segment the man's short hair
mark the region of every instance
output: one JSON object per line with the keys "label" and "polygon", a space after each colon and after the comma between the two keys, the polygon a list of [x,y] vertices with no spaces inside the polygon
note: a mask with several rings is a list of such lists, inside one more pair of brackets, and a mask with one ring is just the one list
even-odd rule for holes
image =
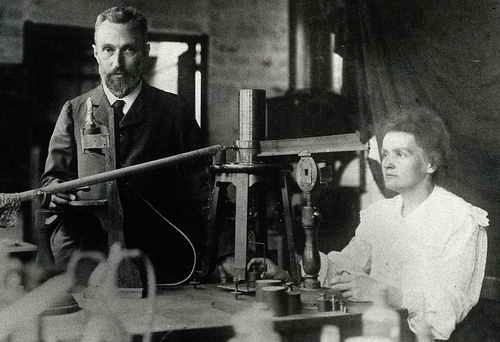
{"label": "man's short hair", "polygon": [[409,133],[413,135],[417,144],[423,149],[437,168],[434,176],[438,176],[442,177],[446,171],[451,154],[450,137],[443,120],[434,112],[428,107],[416,106],[403,106],[396,112],[391,114],[384,125],[383,136],[391,131],[396,131]]}
{"label": "man's short hair", "polygon": [[147,33],[148,27],[147,20],[143,14],[133,7],[128,6],[126,7],[113,7],[106,10],[97,16],[95,27],[94,40],[96,39],[96,35],[99,27],[103,22],[108,21],[114,23],[121,23],[119,24],[131,23],[133,29],[138,31],[142,36],[145,43],[147,40]]}

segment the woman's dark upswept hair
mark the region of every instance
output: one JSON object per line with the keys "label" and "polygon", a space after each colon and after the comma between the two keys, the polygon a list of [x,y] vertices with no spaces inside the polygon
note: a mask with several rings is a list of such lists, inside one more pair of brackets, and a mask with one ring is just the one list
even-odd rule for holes
{"label": "woman's dark upswept hair", "polygon": [[413,135],[417,143],[426,153],[432,163],[436,166],[436,170],[433,175],[433,179],[437,177],[441,178],[445,175],[451,155],[450,138],[449,134],[443,121],[436,113],[426,107],[418,106],[401,107],[397,112],[391,114],[384,125],[383,132],[383,136],[392,131],[405,132]]}
{"label": "woman's dark upswept hair", "polygon": [[142,13],[138,11],[133,7],[129,6],[127,7],[113,7],[106,10],[97,16],[95,27],[95,35],[97,32],[99,27],[103,22],[108,21],[114,23],[121,23],[119,24],[131,23],[132,27],[138,31],[142,36],[145,43],[147,40],[147,20]]}

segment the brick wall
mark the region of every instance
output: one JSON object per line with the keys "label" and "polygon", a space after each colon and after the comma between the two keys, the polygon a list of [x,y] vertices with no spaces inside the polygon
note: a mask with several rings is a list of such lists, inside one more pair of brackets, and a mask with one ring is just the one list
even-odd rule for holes
{"label": "brick wall", "polygon": [[[138,8],[149,18],[151,31],[175,33],[208,34],[210,51],[209,66],[208,112],[208,138],[210,144],[219,143],[230,144],[237,138],[238,92],[240,88],[258,88],[265,89],[268,97],[282,95],[288,86],[288,31],[287,0],[189,0],[175,1],[153,0],[146,1],[134,0],[126,1],[94,0],[4,0],[8,5],[0,5],[0,10],[8,6],[14,8],[13,16],[22,15],[23,20],[16,20],[21,26],[24,19],[39,23],[93,27],[96,15],[107,8],[119,4],[129,4]],[[13,55],[17,62],[21,61],[22,34],[15,44],[6,44],[12,39],[3,28],[0,32],[0,53]]]}
{"label": "brick wall", "polygon": [[288,16],[287,12],[288,2],[284,0],[253,0],[245,1],[223,0],[211,0],[209,11],[210,52],[209,93],[209,105],[211,109],[209,120],[209,134],[212,142],[231,143],[238,135],[238,93],[240,88],[258,88],[265,89],[268,97],[282,95],[288,86]]}
{"label": "brick wall", "polygon": [[5,0],[0,2],[0,64],[5,63],[14,64],[21,63],[23,58],[23,51],[22,47],[23,41],[23,37],[22,30],[23,32],[24,14],[25,14],[23,1]]}

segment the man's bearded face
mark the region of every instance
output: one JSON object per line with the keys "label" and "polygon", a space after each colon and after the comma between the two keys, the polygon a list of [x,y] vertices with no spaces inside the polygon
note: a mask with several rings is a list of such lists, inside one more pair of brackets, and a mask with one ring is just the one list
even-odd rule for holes
{"label": "man's bearded face", "polygon": [[99,66],[99,72],[101,79],[115,96],[121,98],[128,94],[137,86],[141,79],[149,52],[149,46],[145,41],[143,36],[138,31],[133,29],[129,24],[114,23],[106,21],[99,26],[95,36],[94,54]]}

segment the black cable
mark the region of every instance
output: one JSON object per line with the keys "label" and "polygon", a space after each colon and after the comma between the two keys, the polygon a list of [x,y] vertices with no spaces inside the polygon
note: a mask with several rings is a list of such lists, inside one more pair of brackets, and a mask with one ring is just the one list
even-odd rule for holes
{"label": "black cable", "polygon": [[168,219],[146,199],[137,192],[133,191],[145,204],[165,222],[171,227],[175,230],[187,241],[191,248],[193,253],[193,265],[190,272],[188,276],[178,282],[172,283],[160,284],[163,286],[176,286],[180,285],[189,280],[195,271],[197,261],[197,257],[196,250],[193,243],[185,233],[172,222]]}

